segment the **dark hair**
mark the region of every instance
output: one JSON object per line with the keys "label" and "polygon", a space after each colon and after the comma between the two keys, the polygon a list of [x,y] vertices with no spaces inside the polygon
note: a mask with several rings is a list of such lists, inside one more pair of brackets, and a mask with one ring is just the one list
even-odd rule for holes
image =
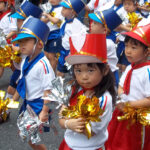
{"label": "dark hair", "polygon": [[136,45],[140,44],[143,48],[145,50],[149,49],[148,48],[148,46],[147,46],[143,43],[129,36],[126,36],[125,39],[124,43],[125,42],[126,43],[130,41],[135,45]]}
{"label": "dark hair", "polygon": [[[109,68],[109,70],[108,74],[104,76],[100,83],[95,87],[94,88],[95,92],[95,96],[100,97],[107,91],[111,94],[112,98],[113,104],[115,104],[116,98],[115,83],[115,79],[113,74],[111,70]],[[104,71],[106,68],[106,64],[100,63],[96,63],[96,66],[97,65],[101,72],[105,72]],[[71,96],[74,97],[76,95],[80,87],[80,86],[75,79],[75,83],[74,85],[75,87],[75,91],[73,95]],[[86,64],[90,67],[92,67],[94,64],[95,66],[95,64],[91,63]],[[73,72],[74,80],[75,78],[74,71]]]}
{"label": "dark hair", "polygon": [[[138,1],[139,0],[129,0],[131,1],[135,4],[133,5],[136,5]],[[123,4],[125,1],[127,0],[123,0]]]}

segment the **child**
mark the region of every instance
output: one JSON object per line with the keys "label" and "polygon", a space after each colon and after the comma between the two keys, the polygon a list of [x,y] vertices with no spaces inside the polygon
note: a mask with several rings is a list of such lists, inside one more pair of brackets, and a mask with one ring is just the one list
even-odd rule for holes
{"label": "child", "polygon": [[121,19],[113,8],[107,10],[100,12],[102,11],[98,11],[94,13],[89,14],[89,18],[93,20],[93,22],[91,26],[91,33],[105,33],[107,34],[106,38],[107,46],[107,53],[108,63],[112,72],[113,72],[116,80],[116,84],[118,87],[119,78],[118,69],[117,65],[118,61],[116,53],[116,49],[115,40],[116,38],[114,34],[113,35],[113,30],[117,27],[122,23],[122,21]]}
{"label": "child", "polygon": [[[66,129],[64,139],[59,148],[59,150],[69,150],[73,149],[80,150],[104,150],[104,144],[108,137],[107,130],[107,126],[111,118],[112,110],[112,104],[115,100],[115,93],[113,77],[108,65],[107,66],[106,43],[106,38],[105,34],[87,34],[85,35],[72,36],[70,42],[70,46],[71,54],[66,57],[66,61],[71,65],[73,65],[73,69],[75,81],[75,83],[73,86],[73,90],[71,98],[69,102],[70,106],[76,105],[77,101],[77,97],[80,95],[84,95],[88,97],[92,97],[95,95],[99,100],[99,105],[104,111],[103,115],[100,118],[102,122],[91,122],[93,135],[89,140],[84,133],[84,131],[86,118],[71,119],[65,118],[60,118],[59,123],[62,128]],[[63,106],[60,113],[63,109]]]}
{"label": "child", "polygon": [[[131,29],[131,22],[129,22],[128,13],[132,13],[135,12],[139,17],[140,18],[142,17],[140,13],[137,10],[137,1],[135,0],[123,0],[123,6],[126,12],[123,11],[123,13],[121,17],[124,18],[123,21],[123,25],[128,28],[123,28],[125,29],[121,30],[122,32],[125,31],[129,32]],[[118,65],[121,71],[121,72],[125,72],[124,71],[127,65],[128,66],[130,64],[126,58],[124,51],[125,47],[124,42],[125,37],[121,34],[119,34],[118,38],[117,36],[118,40],[117,53],[118,61]]]}
{"label": "child", "polygon": [[[42,51],[43,47],[46,42],[47,38],[48,38],[49,30],[48,26],[43,22],[36,18],[30,17],[25,22],[21,29],[19,34],[18,35],[13,41],[14,42],[18,41],[19,46],[22,54],[26,55],[27,57],[22,61],[21,70],[21,74],[20,79],[17,86],[17,90],[20,96],[24,99],[23,104],[21,108],[20,113],[26,110],[26,105],[29,104],[33,110],[38,116],[39,114],[39,119],[44,122],[47,121],[48,117],[48,108],[45,104],[48,102],[45,100],[41,99],[42,96],[48,94],[52,88],[51,83],[51,82],[55,77],[53,70],[48,60],[44,55]],[[30,146],[35,150],[46,150],[46,148],[43,144],[39,145],[31,144],[31,142],[29,142]]]}
{"label": "child", "polygon": [[129,32],[123,33],[126,35],[125,42],[125,54],[128,60],[131,64],[126,69],[120,80],[118,92],[118,96],[119,94],[121,98],[121,100],[117,105],[115,110],[113,114],[113,117],[110,123],[108,128],[109,132],[109,136],[107,144],[107,150],[121,150],[119,149],[128,150],[148,150],[150,149],[150,145],[149,141],[150,137],[150,127],[146,126],[144,126],[136,121],[131,125],[129,129],[127,129],[127,125],[129,124],[128,120],[125,120],[120,122],[117,120],[117,116],[119,116],[123,115],[124,109],[126,105],[127,108],[127,105],[132,108],[134,108],[138,110],[138,108],[143,108],[148,109],[150,106],[150,63],[148,60],[149,49],[150,41],[150,24],[144,26],[138,27]]}
{"label": "child", "polygon": [[59,4],[61,0],[49,0],[49,3],[51,3],[52,7],[49,13],[43,13],[43,16],[47,17],[43,19],[41,19],[45,22],[46,22],[49,27],[50,31],[49,38],[48,36],[48,41],[45,46],[44,51],[45,49],[45,54],[49,60],[55,72],[56,68],[57,62],[56,52],[57,53],[60,51],[61,47],[61,38],[59,32],[60,34],[60,28],[61,24],[64,19],[64,18],[61,13],[62,9],[62,6],[60,5]]}
{"label": "child", "polygon": [[82,0],[73,0],[67,1],[69,0],[64,0],[59,4],[63,6],[62,13],[62,14],[65,18],[65,22],[61,25],[60,34],[62,38],[62,48],[60,52],[60,56],[58,61],[57,70],[58,70],[57,73],[58,76],[64,76],[64,73],[68,72],[66,66],[64,65],[65,61],[65,57],[69,54],[70,47],[69,42],[69,37],[74,34],[82,33],[86,33],[86,26],[83,25],[76,17],[79,12],[83,9],[85,5]]}
{"label": "child", "polygon": [[23,22],[27,17],[32,16],[36,18],[40,18],[42,14],[42,10],[40,8],[28,1],[24,1],[16,11],[15,13],[11,15],[12,18],[16,18],[17,19],[17,23],[18,31],[19,31],[23,23]]}
{"label": "child", "polygon": [[[42,13],[42,10],[38,7],[27,1],[25,1],[18,9],[15,13],[11,15],[11,17],[17,19],[17,25],[18,31],[19,31],[22,25],[24,20],[29,16],[34,16],[32,17],[40,18]],[[6,98],[12,98],[14,94],[17,96],[14,96],[14,100],[18,100],[19,97],[17,93],[14,92],[16,92],[17,82],[20,75],[20,63],[18,64],[14,62],[13,62],[15,69],[13,72],[12,77],[11,75],[10,83],[7,90]],[[13,46],[14,49],[20,49],[17,46]],[[21,54],[22,60],[24,56]]]}
{"label": "child", "polygon": [[[14,1],[12,0],[13,1],[7,0],[9,1],[5,0],[0,0],[0,30],[1,28],[6,37],[7,43],[10,44],[11,40],[14,35],[15,33],[16,35],[17,28],[16,24],[16,20],[14,19],[9,16],[11,13],[12,12],[14,11]],[[3,75],[4,69],[3,67],[0,67],[0,78]]]}

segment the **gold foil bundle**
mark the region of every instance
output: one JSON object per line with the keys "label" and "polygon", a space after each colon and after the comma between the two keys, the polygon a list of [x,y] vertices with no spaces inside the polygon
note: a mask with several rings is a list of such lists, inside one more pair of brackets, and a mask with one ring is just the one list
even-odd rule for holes
{"label": "gold foil bundle", "polygon": [[134,12],[130,13],[128,13],[127,18],[128,18],[131,25],[131,28],[133,28],[137,25],[139,21],[141,21],[142,18],[137,14]]}
{"label": "gold foil bundle", "polygon": [[145,2],[145,6],[148,8],[150,8],[150,3],[149,2]]}
{"label": "gold foil bundle", "polygon": [[62,111],[62,116],[69,118],[85,118],[86,120],[86,122],[85,127],[88,139],[91,138],[92,134],[92,131],[90,121],[95,122],[99,122],[101,121],[99,117],[103,114],[104,111],[100,108],[99,103],[99,99],[96,97],[95,96],[91,98],[87,98],[86,96],[81,95],[78,97],[78,101],[76,105],[74,106],[70,106],[66,108]]}
{"label": "gold foil bundle", "polygon": [[0,116],[1,120],[6,121],[8,115],[7,110],[10,108],[18,108],[19,104],[19,102],[13,101],[8,98],[6,99],[4,99],[5,95],[5,91],[0,90]]}
{"label": "gold foil bundle", "polygon": [[13,51],[11,47],[11,46],[6,45],[4,48],[0,47],[0,67],[5,67],[3,68],[7,67],[11,67],[12,63],[12,61],[17,62],[15,63],[20,63],[21,59],[20,55],[19,57],[20,51]]}
{"label": "gold foil bundle", "polygon": [[120,121],[127,120],[129,120],[129,123],[128,128],[135,123],[138,122],[141,124],[145,126],[149,126],[150,124],[150,108],[140,108],[136,109],[129,106],[129,104],[127,104],[124,109],[124,114],[123,116],[119,116],[116,118]]}
{"label": "gold foil bundle", "polygon": [[[51,12],[50,14],[53,18],[54,16],[55,18],[56,14],[55,12]],[[58,28],[59,26],[59,29],[62,23],[62,21],[59,21],[57,24]],[[52,25],[55,24],[51,22]]]}

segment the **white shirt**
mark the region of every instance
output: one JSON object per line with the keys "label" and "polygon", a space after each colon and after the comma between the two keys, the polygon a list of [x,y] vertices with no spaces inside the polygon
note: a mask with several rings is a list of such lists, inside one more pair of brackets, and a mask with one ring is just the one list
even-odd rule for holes
{"label": "white shirt", "polygon": [[0,27],[3,31],[5,35],[7,35],[12,31],[17,31],[17,20],[14,18],[8,16],[10,13],[6,14],[0,21]]}
{"label": "white shirt", "polygon": [[100,107],[102,104],[102,107],[100,108],[104,109],[104,112],[102,116],[100,116],[101,122],[91,122],[92,130],[96,135],[92,136],[89,140],[85,135],[81,134],[80,134],[71,130],[67,129],[66,130],[64,137],[66,142],[71,149],[76,150],[95,150],[99,148],[104,146],[104,144],[108,138],[108,133],[107,128],[108,124],[111,119],[112,115],[112,98],[109,92],[105,92],[102,97],[99,98]]}
{"label": "white shirt", "polygon": [[[51,82],[55,77],[54,71],[53,70],[46,56],[45,56],[39,60],[33,67],[25,77],[26,83],[26,99],[30,101],[34,100],[35,99],[43,96],[45,90],[49,90],[52,89],[52,85]],[[25,58],[22,62],[21,67],[21,72],[20,79],[22,76],[22,71],[23,65],[25,61]]]}
{"label": "white shirt", "polygon": [[78,19],[74,18],[73,22],[69,23],[67,23],[65,29],[65,33],[63,37],[62,38],[62,46],[65,48],[63,49],[70,50],[69,37],[73,35],[80,34],[84,33],[85,34],[87,30],[87,27],[81,23]]}
{"label": "white shirt", "polygon": [[95,8],[94,9],[94,5],[96,0],[90,0],[90,2],[86,5],[88,6],[90,10],[94,10],[94,12],[98,11],[99,9],[99,11],[104,9],[102,8],[109,2],[114,0],[99,0],[98,6]]}
{"label": "white shirt", "polygon": [[116,53],[116,46],[114,42],[110,39],[106,39],[107,49],[107,55],[108,63],[112,72],[116,71],[117,70],[118,70],[117,64],[118,62],[117,54]]}
{"label": "white shirt", "polygon": [[[139,2],[138,2],[140,6],[144,5],[146,1],[147,2],[150,3],[150,0],[145,0],[147,1],[143,0],[139,0]],[[149,15],[150,13],[150,12],[142,10],[141,9],[141,13],[145,15]]]}
{"label": "white shirt", "polygon": [[[133,70],[131,78],[130,87],[130,91],[128,95],[123,94],[123,101],[134,101],[142,99],[146,97],[150,97],[150,64],[149,66],[145,66],[141,68]],[[128,72],[131,68],[131,65],[128,65],[126,69],[121,78],[119,84],[122,88],[125,80],[125,78]]]}
{"label": "white shirt", "polygon": [[[62,21],[64,20],[64,18],[61,13],[62,7],[59,7],[55,8],[53,12],[56,14],[54,17]],[[53,23],[49,21],[47,24],[50,30],[50,32],[56,30],[60,28],[60,27],[57,26],[57,24],[53,24]]]}

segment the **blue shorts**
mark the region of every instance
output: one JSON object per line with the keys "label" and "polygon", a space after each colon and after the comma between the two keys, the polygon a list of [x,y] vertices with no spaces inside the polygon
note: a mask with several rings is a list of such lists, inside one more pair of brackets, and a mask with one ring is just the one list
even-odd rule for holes
{"label": "blue shorts", "polygon": [[68,50],[61,50],[59,59],[58,60],[57,69],[59,72],[66,73],[68,72],[67,67],[63,64],[65,64],[65,57],[68,56],[70,51]]}
{"label": "blue shorts", "polygon": [[62,48],[61,44],[62,42],[61,38],[56,38],[58,39],[54,39],[48,40],[44,48],[44,52],[45,51],[49,53],[56,53],[60,52],[60,51]]}
{"label": "blue shorts", "polygon": [[10,84],[8,84],[14,88],[18,87],[17,86],[17,83],[16,83],[20,75],[20,70],[16,70],[18,69],[14,70],[13,74],[12,75],[10,80]]}
{"label": "blue shorts", "polygon": [[118,63],[121,64],[126,65],[126,66],[130,64],[127,59],[125,55],[125,46],[124,42],[119,42],[118,46],[117,47],[117,51]]}
{"label": "blue shorts", "polygon": [[118,88],[119,80],[119,74],[118,70],[117,70],[113,72],[115,79],[115,84]]}

